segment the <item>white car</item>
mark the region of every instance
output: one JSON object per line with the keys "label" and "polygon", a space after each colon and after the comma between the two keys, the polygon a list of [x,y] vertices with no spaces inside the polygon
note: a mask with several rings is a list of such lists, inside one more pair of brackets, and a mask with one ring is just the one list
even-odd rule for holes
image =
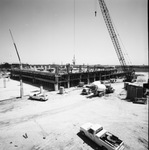
{"label": "white car", "polygon": [[105,130],[102,126],[98,124],[87,123],[83,125],[80,128],[80,132],[85,135],[93,141],[98,145],[104,150],[124,150],[124,142],[117,137],[111,133]]}
{"label": "white car", "polygon": [[39,93],[35,93],[31,95],[30,94],[29,98],[32,99],[43,101],[47,101],[48,100],[48,96],[45,94]]}

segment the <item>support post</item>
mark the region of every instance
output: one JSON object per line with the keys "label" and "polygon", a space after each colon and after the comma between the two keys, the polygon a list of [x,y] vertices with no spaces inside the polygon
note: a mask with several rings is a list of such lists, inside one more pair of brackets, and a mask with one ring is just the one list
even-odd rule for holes
{"label": "support post", "polygon": [[23,87],[23,83],[21,78],[20,81],[20,98],[22,98],[24,94]]}
{"label": "support post", "polygon": [[101,80],[101,71],[99,75],[99,80]]}
{"label": "support post", "polygon": [[22,64],[20,64],[20,98],[22,98],[24,94],[23,86],[22,75]]}
{"label": "support post", "polygon": [[87,75],[87,84],[90,84],[89,76],[89,72]]}
{"label": "support post", "polygon": [[67,87],[70,88],[70,75],[68,73],[68,76]]}
{"label": "support post", "polygon": [[80,77],[79,82],[81,82],[82,76],[80,73]]}
{"label": "support post", "polygon": [[82,71],[82,68],[80,64],[79,69],[79,73],[83,72]]}
{"label": "support post", "polygon": [[5,77],[3,78],[4,88],[6,88],[6,78]]}
{"label": "support post", "polygon": [[58,91],[58,76],[55,76],[55,77],[54,90],[57,91]]}
{"label": "support post", "polygon": [[40,85],[40,93],[43,93],[43,87],[44,86]]}
{"label": "support post", "polygon": [[94,81],[96,81],[96,73],[94,71]]}

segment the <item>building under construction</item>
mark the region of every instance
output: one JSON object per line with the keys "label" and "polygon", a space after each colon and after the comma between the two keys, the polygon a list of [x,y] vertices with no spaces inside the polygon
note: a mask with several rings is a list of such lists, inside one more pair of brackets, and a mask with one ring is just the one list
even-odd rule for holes
{"label": "building under construction", "polygon": [[[15,79],[20,79],[31,83],[48,87],[49,90],[58,90],[60,86],[67,88],[71,87],[76,86],[81,82],[85,82],[83,83],[88,84],[91,82],[98,80],[106,80],[112,78],[116,78],[120,76],[125,76],[125,81],[130,82],[131,82],[134,76],[134,69],[130,69],[126,62],[123,52],[120,45],[116,30],[115,29],[112,22],[108,9],[104,0],[98,0],[104,20],[110,36],[112,42],[119,60],[121,67],[121,68],[123,72],[117,72],[116,68],[111,67],[93,66],[76,66],[75,63],[75,55],[74,57],[73,66],[69,65],[63,66],[57,66],[53,68],[51,67],[46,66],[46,65],[41,67],[43,68],[38,68],[38,72],[35,67],[36,66],[32,66],[33,68],[32,70],[31,68],[26,70],[22,68],[22,65],[20,57],[18,53],[17,48],[12,35],[11,30],[10,33],[19,59],[20,65],[20,69],[12,69],[11,72],[11,77]],[[97,12],[95,10],[95,17]]]}
{"label": "building under construction", "polygon": [[57,65],[52,67],[48,65],[30,65],[30,68],[25,68],[21,69],[15,68],[12,67],[11,72],[11,78],[14,79],[19,80],[20,78],[21,77],[23,81],[31,84],[39,86],[42,85],[42,86],[50,91],[58,90],[61,87],[59,86],[63,86],[64,88],[75,87],[73,86],[78,86],[81,82],[85,84],[89,84],[97,80],[107,80],[116,78],[120,77],[125,76],[125,73],[123,72],[118,72],[116,68],[111,66],[106,67],[104,66],[85,66],[81,65],[77,66],[65,65],[67,66]]}

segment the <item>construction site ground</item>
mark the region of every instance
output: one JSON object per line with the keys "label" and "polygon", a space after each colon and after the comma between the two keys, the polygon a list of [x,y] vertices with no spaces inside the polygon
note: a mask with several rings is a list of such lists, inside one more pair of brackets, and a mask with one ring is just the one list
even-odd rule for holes
{"label": "construction site ground", "polygon": [[135,104],[126,99],[126,92],[124,89],[124,83],[120,80],[119,80],[111,85],[115,88],[115,92],[111,94],[107,94],[102,97],[88,97],[84,95],[81,95],[82,88],[74,87],[69,89],[65,89],[65,93],[60,95],[58,91],[48,92],[50,91],[45,91],[49,97],[48,101],[44,102],[32,100],[29,99],[29,94],[39,90],[39,88],[23,83],[24,91],[24,95],[23,99],[19,98],[20,86],[19,81],[9,80],[6,81],[6,88],[4,88],[2,77],[0,80],[0,150],[90,150],[101,149],[97,145],[86,137],[81,135],[79,131],[81,125],[87,122],[95,123],[99,123],[106,129],[124,141],[126,150],[148,150],[148,104]]}

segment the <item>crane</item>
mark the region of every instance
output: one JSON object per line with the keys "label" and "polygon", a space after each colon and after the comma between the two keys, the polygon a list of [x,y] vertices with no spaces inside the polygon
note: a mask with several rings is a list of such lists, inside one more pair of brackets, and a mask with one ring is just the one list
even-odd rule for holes
{"label": "crane", "polygon": [[129,69],[126,63],[123,52],[122,51],[121,46],[120,46],[118,38],[113,25],[112,22],[109,12],[109,11],[104,0],[98,0],[102,14],[106,25],[109,33],[116,52],[120,63],[123,71],[125,73],[126,79],[127,82],[131,82],[133,78],[133,75],[134,71],[130,70]]}
{"label": "crane", "polygon": [[[20,70],[23,70],[22,69],[22,65],[19,53],[18,52],[17,47],[14,40],[11,30],[9,29],[10,34],[15,48],[17,54],[20,64]],[[22,98],[24,93],[22,92],[24,92],[23,89],[22,75],[21,71],[20,72],[20,97]]]}

